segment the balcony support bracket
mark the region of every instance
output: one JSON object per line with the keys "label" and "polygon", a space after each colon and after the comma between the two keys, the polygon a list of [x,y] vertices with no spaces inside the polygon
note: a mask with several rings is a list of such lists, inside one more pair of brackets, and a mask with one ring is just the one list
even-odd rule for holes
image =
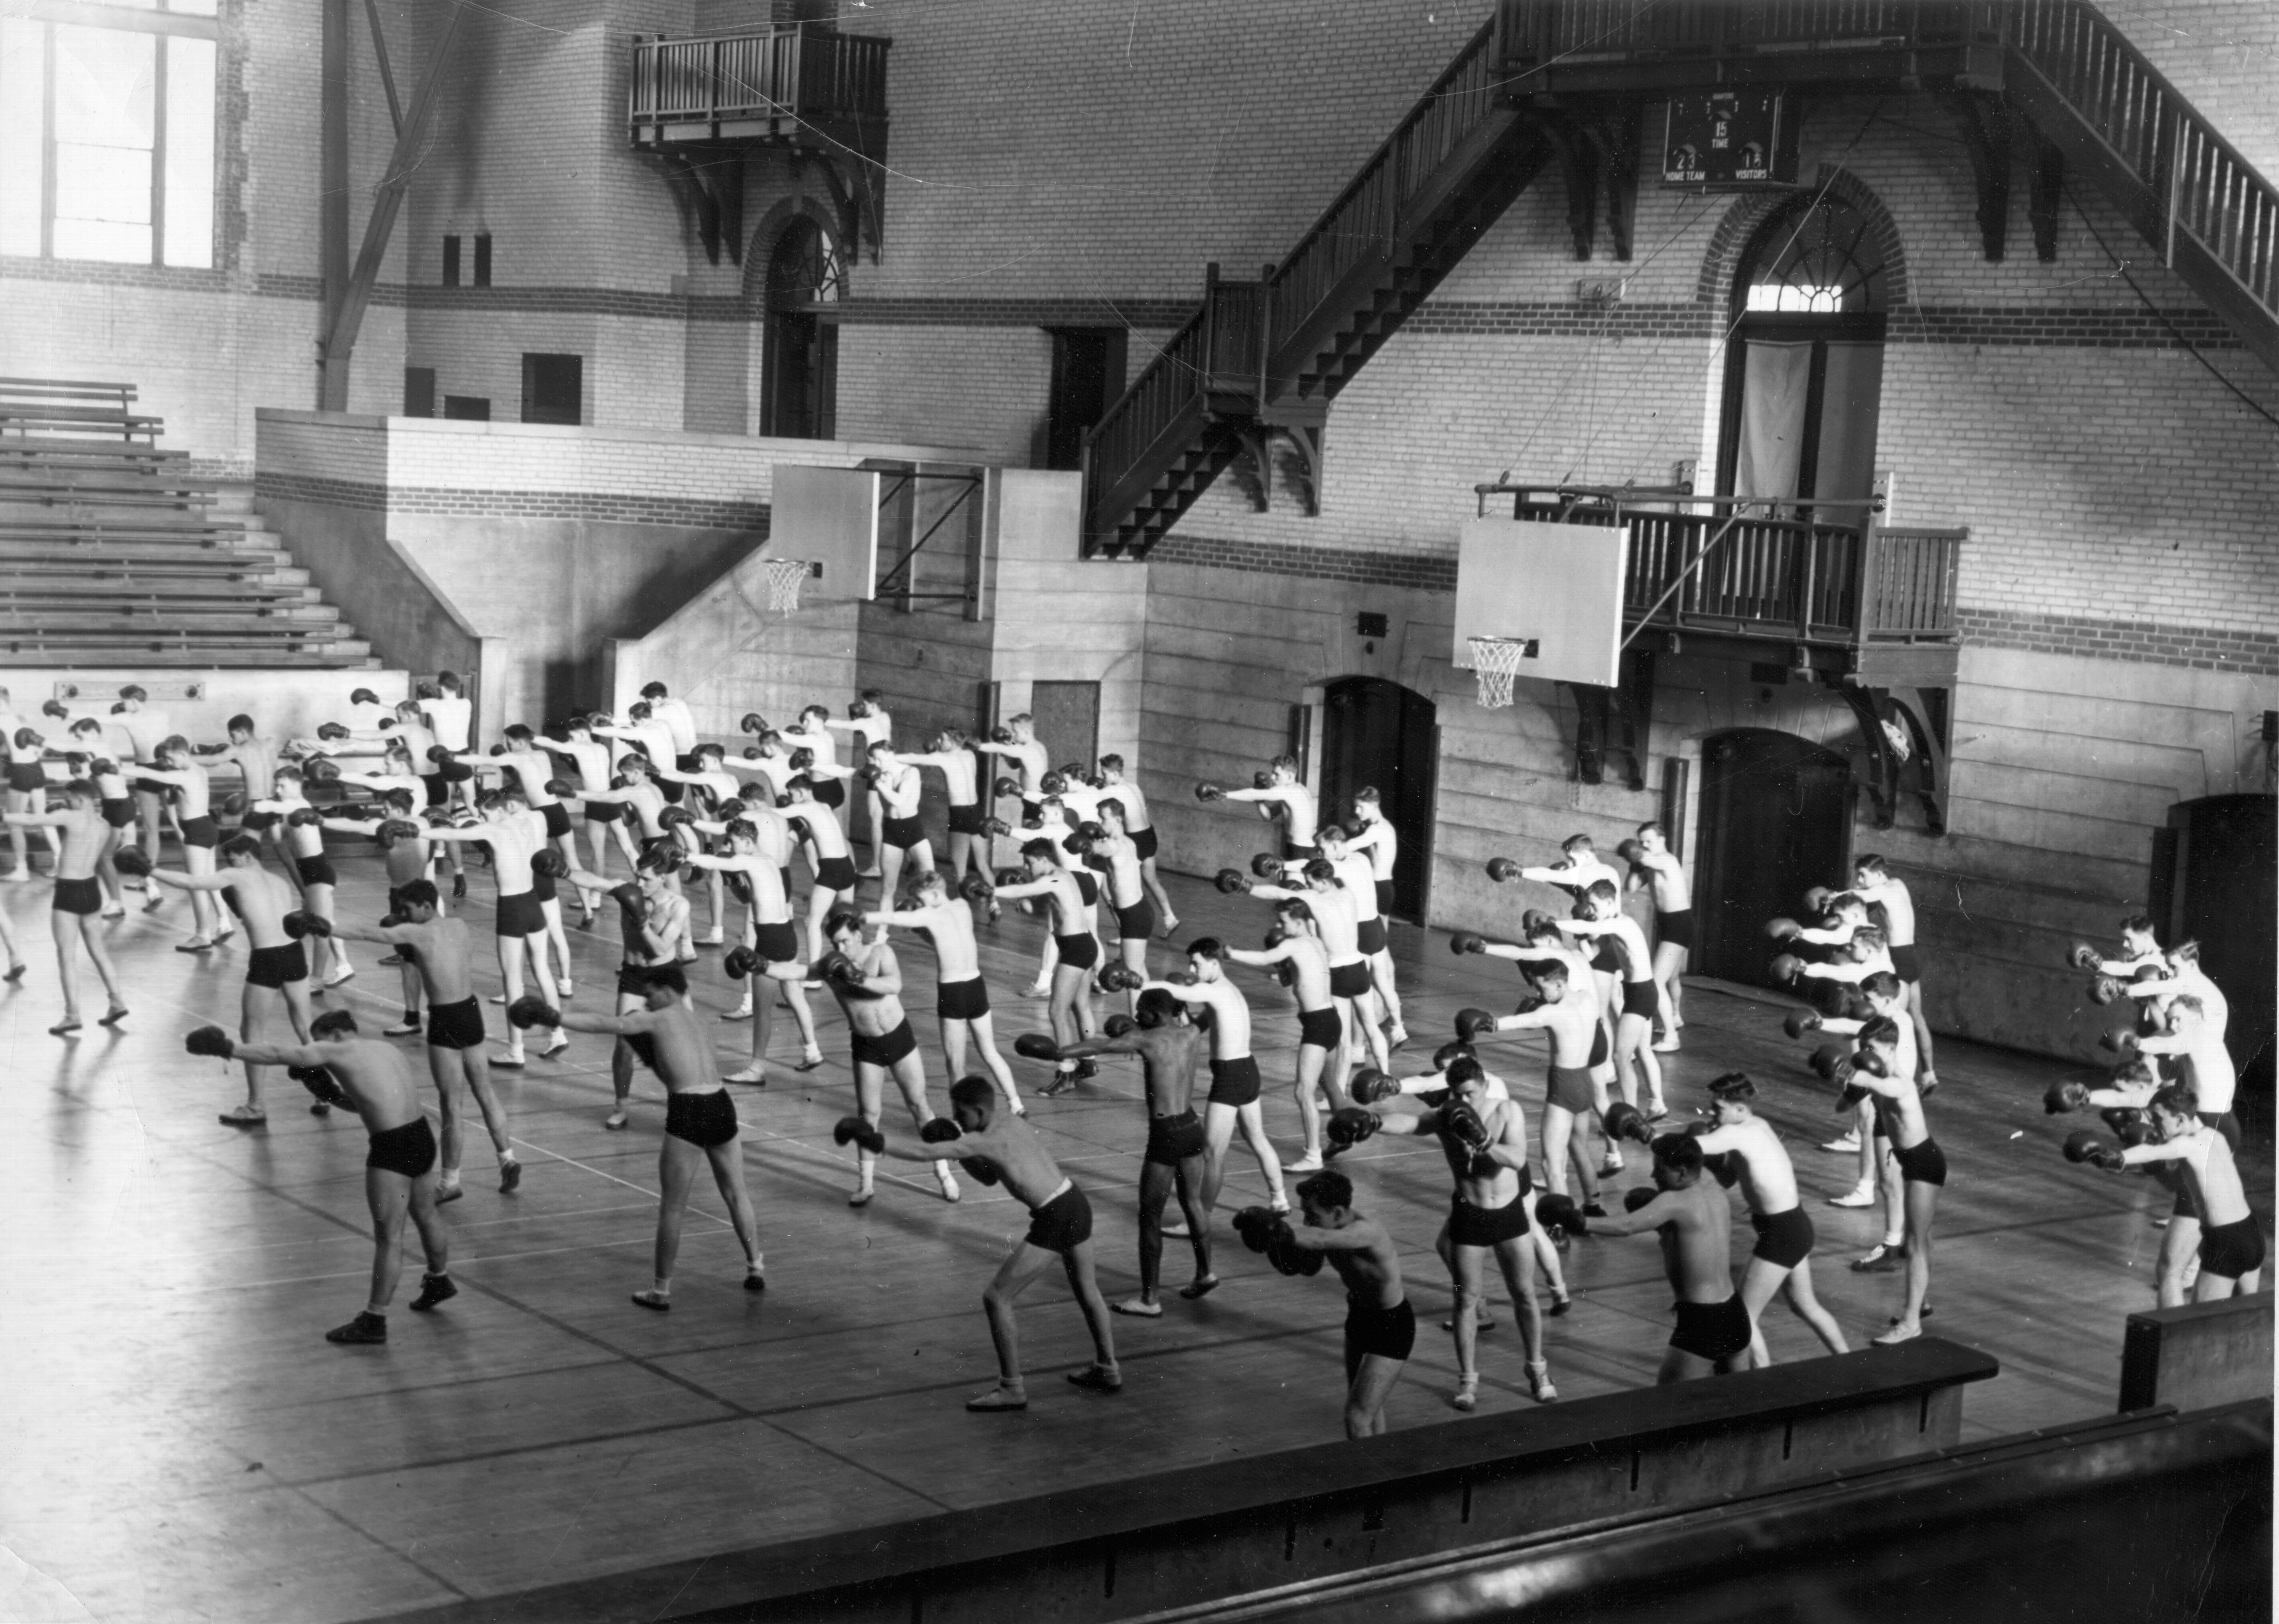
{"label": "balcony support bracket", "polygon": [[1912,793],[1922,805],[1929,834],[1945,835],[1950,778],[1945,738],[1951,693],[1944,688],[1904,687],[1874,688],[1846,682],[1834,686],[1854,713],[1870,763],[1868,788],[1877,830],[1894,828],[1901,797]]}
{"label": "balcony support bracket", "polygon": [[2031,123],[2031,154],[2029,167],[2029,213],[2037,259],[2047,264],[2057,258],[2057,230],[2063,197],[2064,157],[2062,149],[2047,140]]}
{"label": "balcony support bracket", "polygon": [[2009,111],[2000,94],[1957,88],[1937,92],[1957,124],[1970,162],[1977,196],[1977,217],[1984,260],[1999,263],[2005,257],[2012,164],[2012,135]]}
{"label": "balcony support bracket", "polygon": [[1576,750],[1577,777],[1584,785],[1601,785],[1608,755],[1619,752],[1628,763],[1624,780],[1631,790],[1644,791],[1654,681],[1654,654],[1649,650],[1631,648],[1623,653],[1618,686],[1611,688],[1580,683],[1562,683],[1576,701],[1578,714]]}
{"label": "balcony support bracket", "polygon": [[740,152],[710,149],[701,157],[689,149],[676,146],[662,146],[648,149],[659,164],[686,226],[694,226],[710,264],[719,264],[724,247],[731,264],[740,264],[742,242],[743,168]]}

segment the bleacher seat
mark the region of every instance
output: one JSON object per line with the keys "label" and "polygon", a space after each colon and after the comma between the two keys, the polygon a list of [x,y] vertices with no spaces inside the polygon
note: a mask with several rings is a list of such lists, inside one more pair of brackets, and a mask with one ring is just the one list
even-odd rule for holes
{"label": "bleacher seat", "polygon": [[0,665],[377,668],[370,650],[252,511],[245,492],[188,470],[183,453],[157,447],[163,420],[135,410],[132,384],[0,377]]}

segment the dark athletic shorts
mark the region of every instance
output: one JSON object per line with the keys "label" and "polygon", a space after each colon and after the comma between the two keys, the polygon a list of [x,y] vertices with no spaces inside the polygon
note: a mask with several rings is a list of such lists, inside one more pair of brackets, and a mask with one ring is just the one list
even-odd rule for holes
{"label": "dark athletic shorts", "polygon": [[103,906],[103,896],[99,882],[93,877],[74,879],[60,878],[56,881],[51,907],[58,912],[83,915],[98,915]]}
{"label": "dark athletic shorts", "polygon": [[841,855],[821,860],[817,868],[815,884],[818,887],[836,892],[848,892],[856,890],[857,877],[850,858]]}
{"label": "dark athletic shorts", "polygon": [[2260,1268],[2266,1257],[2266,1245],[2258,1221],[2252,1215],[2230,1224],[2208,1228],[2203,1233],[2198,1248],[2201,1273],[2236,1281]]}
{"label": "dark athletic shorts", "polygon": [[582,804],[584,816],[588,823],[613,823],[624,820],[627,808],[617,802],[587,801]]}
{"label": "dark athletic shorts", "polygon": [[279,990],[290,982],[307,979],[310,971],[301,942],[292,941],[280,946],[254,948],[249,956],[245,984]]}
{"label": "dark athletic shorts", "polygon": [[1393,902],[1393,885],[1390,878],[1378,878],[1374,883],[1375,894],[1379,915],[1389,916]]}
{"label": "dark athletic shorts", "polygon": [[983,806],[978,801],[961,805],[954,804],[948,808],[948,829],[949,833],[981,836],[986,816]]}
{"label": "dark athletic shorts", "polygon": [[1748,1348],[1753,1329],[1744,1300],[1737,1293],[1720,1304],[1707,1305],[1681,1301],[1677,1304],[1677,1326],[1669,1345],[1712,1361],[1727,1360]]}
{"label": "dark athletic shorts", "polygon": [[1344,1347],[1346,1370],[1349,1384],[1358,1374],[1363,1358],[1371,1355],[1405,1361],[1413,1351],[1416,1326],[1413,1308],[1406,1299],[1388,1310],[1349,1294]]}
{"label": "dark athletic shorts", "polygon": [[303,885],[336,886],[338,883],[337,873],[328,857],[319,854],[308,857],[295,857],[295,870]]}
{"label": "dark athletic shorts", "polygon": [[486,1038],[482,1012],[478,1000],[472,995],[457,1002],[430,1008],[425,1033],[426,1046],[462,1050],[480,1047]]}
{"label": "dark athletic shorts", "polygon": [[1889,948],[1889,955],[1895,973],[1903,983],[1920,983],[1922,979],[1922,969],[1920,956],[1915,943],[1901,946],[1893,946]]}
{"label": "dark athletic shorts", "polygon": [[542,816],[548,839],[554,840],[572,833],[572,825],[567,805],[556,800],[537,808]]}
{"label": "dark athletic shorts", "polygon": [[902,817],[886,816],[881,819],[880,831],[886,844],[901,850],[907,851],[925,843],[928,838],[920,820],[917,816]]}
{"label": "dark athletic shorts", "polygon": [[1100,885],[1096,878],[1089,872],[1078,870],[1072,875],[1078,885],[1081,902],[1087,908],[1096,905],[1100,898]]}
{"label": "dark athletic shorts", "polygon": [[436,1164],[438,1145],[427,1120],[423,1115],[393,1129],[371,1134],[365,1166],[415,1179],[424,1176]]}
{"label": "dark athletic shorts", "polygon": [[754,928],[754,950],[764,961],[770,963],[792,963],[800,961],[802,951],[798,931],[788,920],[772,923],[756,923]]}
{"label": "dark athletic shorts", "polygon": [[886,1069],[913,1053],[917,1046],[914,1032],[906,1019],[894,1028],[874,1038],[857,1032],[850,1033],[853,1061],[858,1064],[867,1062]]}
{"label": "dark athletic shorts", "polygon": [[1024,1237],[1025,1244],[1063,1255],[1090,1238],[1093,1231],[1093,1211],[1081,1189],[1072,1184],[1041,1207],[1032,1210],[1031,1225]]}
{"label": "dark athletic shorts", "polygon": [[445,805],[449,797],[449,782],[442,773],[420,774],[420,780],[425,787],[427,804],[431,806]]}
{"label": "dark athletic shorts", "polygon": [[49,781],[42,764],[38,761],[26,762],[11,761],[7,768],[7,787],[20,793],[47,788]]}
{"label": "dark athletic shorts", "polygon": [[940,984],[938,988],[937,1017],[943,1020],[972,1020],[989,1015],[990,1008],[985,981],[976,977],[963,981]]}
{"label": "dark athletic shorts", "polygon": [[1453,1197],[1447,1231],[1452,1245],[1490,1248],[1502,1242],[1526,1235],[1531,1227],[1524,1197],[1517,1197],[1501,1207],[1485,1207],[1473,1205],[1459,1195]]}
{"label": "dark athletic shorts", "polygon": [[1752,1214],[1751,1222],[1758,1237],[1752,1254],[1785,1268],[1793,1268],[1810,1256],[1815,1243],[1815,1230],[1801,1206],[1774,1214]]}
{"label": "dark athletic shorts", "polygon": [[1117,907],[1116,913],[1120,934],[1123,939],[1147,940],[1153,934],[1157,922],[1153,903],[1143,894],[1140,900],[1129,907]]}
{"label": "dark athletic shorts", "polygon": [[1611,937],[1601,937],[1593,949],[1591,962],[1593,971],[1617,976],[1622,975],[1623,968],[1623,961],[1616,952]]}
{"label": "dark athletic shorts", "polygon": [[1694,946],[1695,935],[1692,912],[1690,908],[1670,912],[1656,910],[1654,917],[1656,942],[1690,949]]}
{"label": "dark athletic shorts", "polygon": [[1622,1016],[1638,1015],[1651,1020],[1658,1014],[1659,1003],[1656,984],[1650,979],[1637,981],[1627,981],[1623,984]]}
{"label": "dark athletic shorts", "polygon": [[645,1001],[648,988],[662,985],[668,988],[678,996],[687,995],[688,987],[685,973],[678,962],[653,965],[621,963],[618,977],[618,990],[620,995]]}
{"label": "dark athletic shorts", "polygon": [[500,937],[522,937],[542,931],[547,928],[539,899],[533,891],[498,897],[494,933]]}
{"label": "dark athletic shorts", "polygon": [[1191,1109],[1175,1115],[1150,1118],[1143,1161],[1173,1168],[1185,1160],[1207,1153],[1207,1132],[1194,1111]]}
{"label": "dark athletic shorts", "polygon": [[1609,1058],[1611,1051],[1606,1024],[1602,1021],[1594,1023],[1594,1032],[1592,1046],[1588,1065],[1594,1068],[1606,1063]]}
{"label": "dark athletic shorts", "polygon": [[1596,1096],[1588,1068],[1562,1067],[1554,1064],[1548,1069],[1546,1076],[1546,1106],[1561,1107],[1577,1115],[1585,1115],[1594,1108]]}
{"label": "dark athletic shorts", "polygon": [[1383,917],[1373,915],[1357,923],[1357,947],[1365,955],[1373,955],[1386,949],[1389,943]]}
{"label": "dark athletic shorts", "polygon": [[[135,805],[132,798],[103,798],[99,804],[101,816],[105,823],[114,828],[123,828],[134,821]],[[274,814],[265,815],[265,822],[257,823],[249,816],[244,826],[249,828],[265,827],[278,821]]]}
{"label": "dark athletic shorts", "polygon": [[1893,1144],[1891,1152],[1906,1182],[1940,1186],[1946,1183],[1947,1165],[1944,1154],[1933,1138],[1927,1138],[1914,1147],[1903,1149]]}
{"label": "dark athletic shorts", "polygon": [[1283,842],[1283,857],[1285,862],[1301,862],[1308,861],[1321,854],[1318,845],[1312,843],[1301,844],[1289,839],[1285,837]]}
{"label": "dark athletic shorts", "polygon": [[1330,988],[1333,995],[1348,998],[1358,998],[1370,993],[1372,984],[1370,969],[1365,961],[1358,961],[1332,967],[1331,971]]}
{"label": "dark athletic shorts", "polygon": [[1343,1028],[1339,1012],[1333,1007],[1315,1010],[1301,1010],[1299,1020],[1301,1046],[1311,1046],[1333,1051],[1343,1038]]}
{"label": "dark athletic shorts", "polygon": [[185,846],[211,850],[219,844],[219,827],[212,816],[206,816],[182,819],[181,823],[182,840]]}
{"label": "dark athletic shorts", "polygon": [[1155,857],[1160,850],[1156,831],[1151,827],[1129,831],[1138,857],[1143,862]]}
{"label": "dark athletic shorts", "polygon": [[817,803],[834,809],[843,805],[846,798],[842,781],[835,778],[825,778],[815,782],[812,796]]}
{"label": "dark athletic shorts", "polygon": [[1207,1099],[1209,1104],[1239,1107],[1252,1103],[1260,1097],[1262,1079],[1254,1056],[1245,1055],[1229,1060],[1211,1059],[1209,1063],[1213,1082]]}
{"label": "dark athletic shorts", "polygon": [[666,1134],[703,1148],[724,1144],[735,1136],[739,1124],[734,1102],[725,1089],[700,1092],[675,1092],[669,1094],[665,1128]]}
{"label": "dark athletic shorts", "polygon": [[1055,932],[1054,940],[1059,951],[1061,967],[1081,970],[1091,969],[1099,961],[1099,946],[1096,937],[1088,932],[1078,935],[1066,935]]}
{"label": "dark athletic shorts", "polygon": [[1021,828],[1033,830],[1043,827],[1042,801],[1024,794],[1021,796],[1022,812],[1019,821]]}
{"label": "dark athletic shorts", "polygon": [[[2172,1162],[2165,1165],[2176,1170],[2172,1180],[2161,1181],[2175,1193],[2171,1216],[2198,1220],[2200,1215],[2191,1191],[2191,1184],[2181,1174],[2181,1164]],[[2241,1134],[2236,1116],[2230,1111],[2214,1116],[2204,1112],[2199,1114],[2203,1122],[2216,1130],[2237,1156],[2241,1149]],[[2161,1162],[2149,1164],[2156,1172],[2164,1167]]]}

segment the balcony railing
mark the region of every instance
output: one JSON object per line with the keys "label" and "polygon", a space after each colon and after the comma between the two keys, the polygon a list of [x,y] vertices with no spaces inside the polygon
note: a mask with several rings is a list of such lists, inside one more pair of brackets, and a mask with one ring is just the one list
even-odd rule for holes
{"label": "balcony railing", "polygon": [[792,122],[817,123],[853,120],[883,126],[887,115],[886,78],[889,39],[842,34],[808,23],[732,34],[689,37],[635,37],[629,119],[636,143],[746,134]]}
{"label": "balcony railing", "polygon": [[1625,621],[1664,629],[1858,648],[1869,644],[1950,643],[1956,639],[1954,594],[1960,548],[1968,531],[1894,527],[1817,517],[1806,509],[1794,517],[1734,510],[1730,501],[1655,494],[1640,505],[1602,492],[1544,487],[1482,486],[1482,512],[1492,497],[1509,494],[1515,518],[1631,528],[1625,592]]}
{"label": "balcony railing", "polygon": [[2003,5],[1983,0],[1772,0],[1744,4],[1729,0],[1671,0],[1643,6],[1632,0],[1501,0],[1496,19],[1500,61],[1507,71],[1563,62],[1633,61],[1655,57],[1699,57],[1885,47],[1914,49],[2001,42]]}

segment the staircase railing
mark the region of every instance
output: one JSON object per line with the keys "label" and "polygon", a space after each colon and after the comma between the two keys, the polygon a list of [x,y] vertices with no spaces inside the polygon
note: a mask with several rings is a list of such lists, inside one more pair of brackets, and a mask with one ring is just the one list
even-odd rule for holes
{"label": "staircase railing", "polygon": [[1554,58],[1589,60],[1649,56],[1717,56],[1728,53],[1883,42],[1922,46],[1999,39],[2001,6],[1988,0],[1781,0],[1743,5],[1726,0],[1692,0],[1643,5],[1633,0],[1503,0],[1498,10],[1499,60],[1508,70],[1543,65]]}
{"label": "staircase railing", "polygon": [[2152,204],[2134,223],[2173,262],[2175,231],[2187,232],[2267,314],[2279,315],[2279,192],[2232,148],[2116,28],[2084,0],[2021,0],[2007,10],[2007,42],[2097,134],[2114,164],[2137,181]]}
{"label": "staircase railing", "polygon": [[1301,328],[1357,264],[1390,256],[1402,217],[1441,165],[1497,106],[1501,88],[1495,50],[1495,19],[1490,19],[1461,51],[1267,280],[1266,319],[1270,337],[1277,344]]}
{"label": "staircase railing", "polygon": [[1089,432],[1082,443],[1086,504],[1097,503],[1136,468],[1162,437],[1186,417],[1201,395],[1206,361],[1207,307],[1199,307]]}

